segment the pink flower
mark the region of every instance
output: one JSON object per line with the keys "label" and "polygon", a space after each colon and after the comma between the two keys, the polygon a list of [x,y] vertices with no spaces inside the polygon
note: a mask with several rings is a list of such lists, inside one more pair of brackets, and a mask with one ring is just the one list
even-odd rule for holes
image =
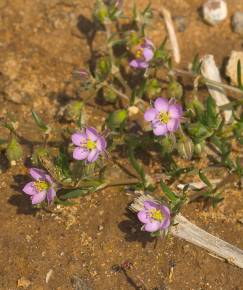
{"label": "pink flower", "polygon": [[56,186],[51,177],[44,170],[36,168],[31,168],[29,172],[30,172],[30,174],[34,180],[34,181],[27,183],[23,189],[23,193],[24,192],[30,196],[33,205],[34,204],[38,204],[45,200],[47,198],[48,203],[51,203],[54,199],[56,195],[56,191],[55,186]]}
{"label": "pink flower", "polygon": [[145,40],[141,44],[136,47],[134,55],[135,55],[135,59],[132,60],[129,64],[131,67],[139,69],[145,69],[149,66],[149,62],[153,59],[154,53],[154,46],[152,42],[148,39],[143,39]]}
{"label": "pink flower", "polygon": [[173,102],[169,102],[167,99],[163,98],[157,98],[154,103],[154,108],[151,108],[146,111],[144,115],[145,120],[151,122],[154,134],[157,136],[166,135],[171,132],[175,132],[179,127],[181,118],[183,113],[182,106]]}
{"label": "pink flower", "polygon": [[169,227],[170,223],[170,211],[168,207],[152,201],[151,200],[147,200],[145,201],[144,202],[144,207],[143,209],[139,211],[137,215],[139,220],[144,224],[143,229],[148,232],[155,232],[161,230],[165,230]]}
{"label": "pink flower", "polygon": [[78,132],[72,135],[72,140],[73,144],[77,146],[74,150],[73,153],[73,158],[77,160],[87,160],[87,162],[94,162],[98,159],[99,155],[103,153],[105,150],[107,145],[106,142],[105,138],[97,133],[97,132],[94,128],[91,127],[87,128],[82,132]]}

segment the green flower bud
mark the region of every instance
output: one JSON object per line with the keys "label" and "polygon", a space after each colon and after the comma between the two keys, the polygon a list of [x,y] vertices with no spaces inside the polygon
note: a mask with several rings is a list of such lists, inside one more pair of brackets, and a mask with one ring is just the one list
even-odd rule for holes
{"label": "green flower bud", "polygon": [[127,118],[128,115],[127,110],[118,110],[113,112],[108,116],[107,122],[108,126],[112,129],[116,129],[120,127],[124,123]]}
{"label": "green flower bud", "polygon": [[109,15],[108,7],[102,2],[104,1],[98,0],[96,2],[96,4],[94,14],[95,18],[99,20],[102,24],[103,23],[108,19]]}
{"label": "green flower bud", "polygon": [[194,145],[191,139],[185,136],[183,136],[183,137],[179,142],[177,145],[177,150],[181,157],[186,159],[189,160],[192,158],[194,150]]}
{"label": "green flower bud", "polygon": [[201,142],[201,143],[196,144],[194,148],[194,150],[195,154],[200,155],[201,155],[203,151],[205,146],[205,142]]}
{"label": "green flower bud", "polygon": [[7,157],[10,162],[13,161],[17,161],[21,159],[22,159],[23,155],[23,151],[21,145],[20,145],[15,137],[12,137],[12,138],[9,143],[7,147],[6,152]]}
{"label": "green flower bud", "polygon": [[168,86],[168,95],[170,98],[181,99],[181,98],[183,94],[183,88],[181,84],[175,81],[171,81]]}
{"label": "green flower bud", "polygon": [[159,83],[156,79],[150,79],[152,80],[148,80],[146,86],[146,90],[149,97],[152,98],[155,96],[159,95],[161,91],[161,87]]}
{"label": "green flower bud", "polygon": [[112,90],[108,88],[104,88],[103,91],[103,97],[105,101],[111,103],[115,103],[117,99],[117,94]]}
{"label": "green flower bud", "polygon": [[106,79],[110,72],[112,67],[111,64],[110,60],[106,57],[102,57],[104,58],[100,58],[98,61],[96,69],[96,75],[98,79],[98,80],[103,81],[105,79]]}
{"label": "green flower bud", "polygon": [[68,105],[65,112],[65,116],[67,120],[76,120],[80,118],[82,110],[84,105],[83,102],[79,101],[75,101]]}

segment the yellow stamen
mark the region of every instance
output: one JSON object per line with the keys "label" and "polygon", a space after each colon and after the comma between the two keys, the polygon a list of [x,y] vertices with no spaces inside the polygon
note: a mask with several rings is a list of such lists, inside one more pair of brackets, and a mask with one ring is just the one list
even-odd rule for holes
{"label": "yellow stamen", "polygon": [[49,184],[45,181],[38,180],[34,182],[34,185],[38,192],[45,191],[43,190],[48,190],[49,188]]}
{"label": "yellow stamen", "polygon": [[97,148],[96,147],[96,142],[93,141],[89,139],[87,142],[87,149],[90,150]]}
{"label": "yellow stamen", "polygon": [[137,58],[141,58],[143,55],[143,48],[142,50],[141,48],[137,50],[135,54],[136,59]]}
{"label": "yellow stamen", "polygon": [[161,122],[162,123],[167,124],[169,122],[170,118],[169,114],[164,112],[161,112],[159,115],[159,119]]}
{"label": "yellow stamen", "polygon": [[150,217],[153,218],[153,219],[161,222],[163,220],[163,216],[160,210],[153,209],[151,210],[150,211]]}

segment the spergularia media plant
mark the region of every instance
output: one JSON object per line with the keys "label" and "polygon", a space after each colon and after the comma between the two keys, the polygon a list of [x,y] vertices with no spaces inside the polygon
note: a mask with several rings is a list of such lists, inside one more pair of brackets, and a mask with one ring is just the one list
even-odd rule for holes
{"label": "spergularia media plant", "polygon": [[[58,116],[61,121],[63,141],[57,146],[52,141],[54,130],[36,112],[32,112],[33,117],[42,134],[42,146],[35,147],[31,160],[33,165],[29,172],[33,179],[22,188],[33,205],[54,206],[53,204],[71,205],[74,199],[102,189],[117,186],[133,192],[144,192],[145,197],[139,207],[134,210],[143,231],[153,234],[160,233],[166,234],[174,223],[174,219],[184,204],[199,198],[214,206],[223,199],[224,186],[232,180],[232,174],[236,185],[241,186],[243,171],[242,162],[232,148],[243,144],[243,124],[242,101],[236,98],[226,106],[217,106],[213,96],[201,92],[201,87],[210,82],[201,74],[201,61],[198,56],[193,60],[189,70],[185,71],[174,66],[173,58],[165,40],[153,39],[151,22],[162,21],[149,4],[142,12],[138,10],[134,1],[131,19],[123,11],[124,1],[113,1],[97,0],[93,12],[93,20],[94,36],[97,30],[104,36],[105,42],[97,44],[93,42],[91,47],[101,51],[90,62],[90,66],[73,69],[75,78],[79,82],[77,90],[79,97],[74,101],[70,101],[62,110]],[[10,162],[22,159],[21,138],[14,126],[14,121],[10,118],[0,122],[10,133],[0,144],[5,151]],[[196,176],[203,185],[199,193],[191,190],[190,184]],[[215,183],[211,181],[216,167],[219,175],[224,176],[224,183]],[[223,112],[230,109],[234,112],[230,121],[225,122]],[[184,74],[191,79],[192,90],[184,85]],[[232,88],[241,94],[242,86],[239,82],[239,88]],[[146,198],[146,194],[152,195],[154,199]],[[94,111],[86,110],[91,105]],[[170,187],[180,189],[171,191]],[[216,87],[222,83],[214,83]],[[204,157],[204,163],[199,162]],[[190,195],[186,194],[190,188]]]}

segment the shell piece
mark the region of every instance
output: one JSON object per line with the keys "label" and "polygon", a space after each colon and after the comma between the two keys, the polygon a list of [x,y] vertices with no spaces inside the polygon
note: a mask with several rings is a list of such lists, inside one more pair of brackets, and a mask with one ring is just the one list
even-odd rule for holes
{"label": "shell piece", "polygon": [[241,35],[243,35],[243,12],[240,12],[238,11],[233,15],[232,22],[233,31],[240,34]]}
{"label": "shell piece", "polygon": [[208,23],[212,25],[215,25],[224,20],[227,16],[228,11],[226,2],[222,0],[210,0],[203,4],[203,14],[204,20]]}
{"label": "shell piece", "polygon": [[[221,82],[221,79],[219,71],[215,63],[214,56],[212,55],[206,55],[200,60],[202,61],[201,70],[202,75],[206,78],[213,81],[220,82]],[[210,94],[215,101],[217,106],[222,106],[227,104],[230,102],[226,95],[226,93],[224,89],[220,87],[207,84],[207,88],[208,88]],[[228,124],[232,116],[232,111],[230,110],[225,110],[224,113],[225,122]]]}
{"label": "shell piece", "polygon": [[239,59],[241,63],[241,80],[243,84],[243,52],[232,51],[229,59],[227,65],[226,70],[226,74],[230,79],[232,84],[236,86],[238,85],[237,72],[237,66]]}

